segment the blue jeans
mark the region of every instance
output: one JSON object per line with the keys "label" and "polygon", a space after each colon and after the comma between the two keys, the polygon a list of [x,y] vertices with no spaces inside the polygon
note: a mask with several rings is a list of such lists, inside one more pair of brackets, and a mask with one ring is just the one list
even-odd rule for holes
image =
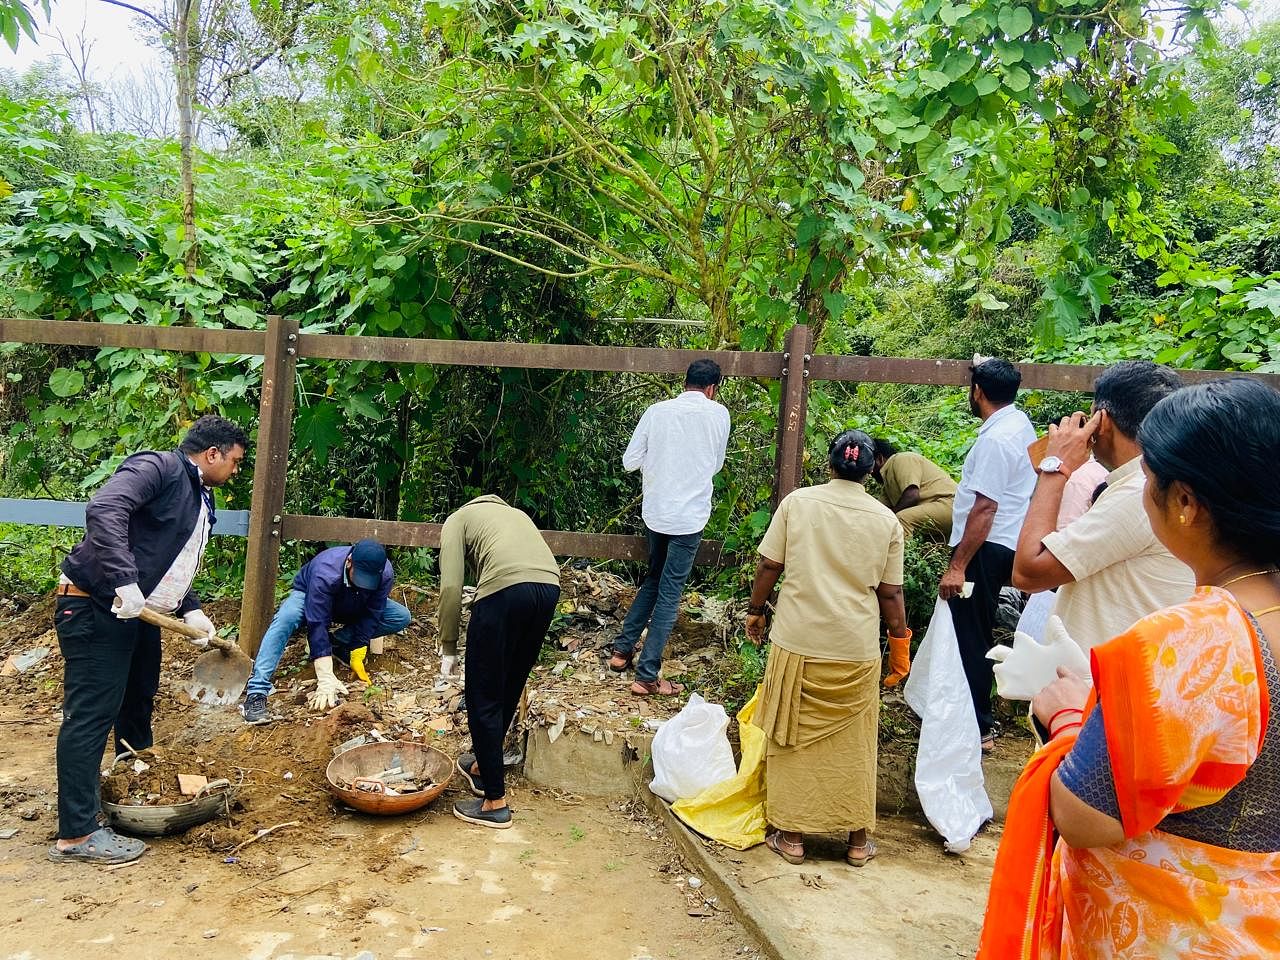
{"label": "blue jeans", "polygon": [[648,570],[624,621],[622,632],[614,642],[614,649],[627,656],[633,651],[643,630],[648,626],[648,633],[636,670],[636,680],[650,683],[657,680],[665,646],[678,614],[681,595],[692,568],[702,537],[702,531],[683,535],[671,535],[654,532],[645,527],[649,551]]}
{"label": "blue jeans", "polygon": [[[306,593],[292,589],[275,614],[261,641],[246,690],[247,694],[269,694],[272,688],[272,679],[291,635],[302,625]],[[372,636],[383,636],[399,632],[408,626],[412,618],[410,611],[403,605],[388,598],[381,618],[375,626]],[[332,633],[334,653],[345,658],[353,648],[350,625]]]}

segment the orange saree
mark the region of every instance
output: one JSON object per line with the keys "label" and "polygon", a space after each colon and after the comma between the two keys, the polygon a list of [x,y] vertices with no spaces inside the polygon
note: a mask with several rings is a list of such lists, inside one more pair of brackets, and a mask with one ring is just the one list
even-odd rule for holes
{"label": "orange saree", "polygon": [[980,960],[1129,960],[1156,957],[1180,960],[1249,960],[1280,956],[1280,855],[1229,850],[1160,831],[1157,826],[1166,815],[1212,804],[1242,780],[1258,754],[1268,723],[1269,705],[1258,637],[1240,607],[1226,591],[1205,587],[1186,603],[1154,614],[1092,653],[1095,697],[1102,707],[1108,754],[1126,840],[1107,848],[1073,849],[1056,840],[1049,815],[1049,789],[1054,771],[1073,745],[1055,740],[1036,754],[1015,788],[997,861],[978,955]]}

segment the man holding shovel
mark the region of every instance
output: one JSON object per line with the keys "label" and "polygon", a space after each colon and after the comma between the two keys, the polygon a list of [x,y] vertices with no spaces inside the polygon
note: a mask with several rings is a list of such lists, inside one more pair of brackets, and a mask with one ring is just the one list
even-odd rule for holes
{"label": "man holding shovel", "polygon": [[[302,567],[294,579],[292,589],[275,614],[261,641],[241,711],[248,724],[268,723],[267,695],[271,692],[273,677],[291,634],[305,622],[308,634],[309,652],[317,677],[317,688],[309,703],[313,709],[330,709],[348,688],[334,676],[332,663],[334,655],[345,661],[360,680],[370,681],[363,665],[371,638],[400,632],[411,623],[410,610],[389,597],[395,575],[383,544],[366,538],[349,547],[342,546],[326,549]],[[344,628],[330,634],[332,622],[344,623]]]}
{"label": "man holding shovel", "polygon": [[84,537],[63,562],[55,610],[55,627],[64,661],[63,719],[57,742],[59,840],[49,851],[50,860],[109,864],[133,861],[145,851],[145,844],[99,827],[99,766],[110,730],[115,729],[117,755],[130,747],[139,750],[152,746],[151,716],[159,684],[161,645],[159,628],[139,619],[144,606],[158,613],[175,613],[206,636],[195,644],[205,647],[216,631],[191,589],[215,520],[212,490],[237,474],[249,440],[241,427],[218,416],[203,416],[192,425],[176,451],[139,453],[127,458],[87,505]]}

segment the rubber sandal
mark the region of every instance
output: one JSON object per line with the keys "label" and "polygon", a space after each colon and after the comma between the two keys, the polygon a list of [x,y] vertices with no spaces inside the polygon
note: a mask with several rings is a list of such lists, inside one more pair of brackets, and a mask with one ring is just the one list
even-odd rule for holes
{"label": "rubber sandal", "polygon": [[681,693],[685,690],[684,685],[663,679],[650,682],[637,680],[631,685],[630,692],[636,696],[648,696],[652,695],[671,696]]}
{"label": "rubber sandal", "polygon": [[139,840],[118,835],[107,826],[95,831],[80,843],[64,850],[54,845],[48,850],[48,860],[55,862],[85,862],[109,865],[128,863],[138,859],[147,849],[146,844]]}
{"label": "rubber sandal", "polygon": [[768,835],[765,842],[767,847],[787,862],[794,865],[799,865],[805,862],[805,855],[803,851],[803,842],[800,843],[802,852],[798,855],[787,852],[781,845],[787,842],[782,837],[781,831],[776,831]]}
{"label": "rubber sandal", "polygon": [[[847,861],[852,867],[860,868],[875,858],[878,850],[874,840],[868,839],[864,845],[856,846],[849,846],[846,856]],[[861,856],[855,855],[854,851],[859,850],[864,851]]]}
{"label": "rubber sandal", "polygon": [[471,772],[472,765],[476,763],[476,756],[470,752],[460,755],[455,763],[457,770],[463,777],[469,790],[474,796],[483,797],[484,791],[479,779],[479,775]]}
{"label": "rubber sandal", "polygon": [[608,664],[610,670],[616,673],[621,673],[633,667],[634,657],[634,651],[628,653],[624,653],[614,648]]}
{"label": "rubber sandal", "polygon": [[984,754],[990,754],[994,751],[995,745],[995,736],[992,732],[983,736],[981,740],[981,752]]}

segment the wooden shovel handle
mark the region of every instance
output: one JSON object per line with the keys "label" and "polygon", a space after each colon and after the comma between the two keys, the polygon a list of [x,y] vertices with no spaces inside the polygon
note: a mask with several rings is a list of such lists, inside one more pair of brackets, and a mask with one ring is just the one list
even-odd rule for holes
{"label": "wooden shovel handle", "polygon": [[[138,618],[150,624],[169,630],[194,640],[202,640],[206,638],[206,633],[179,620],[144,607]],[[238,649],[238,645],[227,639],[216,635],[208,640],[210,646],[228,653]]]}

